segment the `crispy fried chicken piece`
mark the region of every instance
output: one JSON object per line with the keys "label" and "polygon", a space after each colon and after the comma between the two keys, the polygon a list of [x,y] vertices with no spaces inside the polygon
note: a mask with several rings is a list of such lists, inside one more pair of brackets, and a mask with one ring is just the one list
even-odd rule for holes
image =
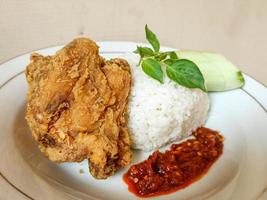
{"label": "crispy fried chicken piece", "polygon": [[30,127],[34,139],[38,142],[40,150],[52,161],[59,162],[79,162],[85,159],[89,159],[89,166],[91,174],[96,178],[103,179],[113,174],[116,170],[129,164],[131,160],[130,139],[125,116],[131,84],[131,76],[129,66],[125,60],[119,59],[114,59],[106,62],[98,53],[98,46],[91,40],[84,38],[75,39],[75,40],[59,51],[53,56],[44,56],[37,54],[32,54],[31,61],[26,70],[26,76],[29,86],[26,119]]}

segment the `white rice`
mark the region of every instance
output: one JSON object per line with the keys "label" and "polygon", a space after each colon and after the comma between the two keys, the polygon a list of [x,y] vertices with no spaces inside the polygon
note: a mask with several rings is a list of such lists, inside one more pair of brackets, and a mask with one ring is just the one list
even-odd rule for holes
{"label": "white rice", "polygon": [[129,101],[128,112],[128,126],[131,134],[132,142],[132,147],[137,149],[150,150],[156,149],[166,144],[174,141],[178,141],[190,135],[196,129],[204,124],[209,107],[209,98],[207,94],[199,89],[189,89],[179,85],[171,80],[165,75],[164,80],[164,85],[146,75],[138,65],[139,57],[133,54],[125,54],[124,58],[128,61],[131,66],[133,80],[132,83],[131,93]]}

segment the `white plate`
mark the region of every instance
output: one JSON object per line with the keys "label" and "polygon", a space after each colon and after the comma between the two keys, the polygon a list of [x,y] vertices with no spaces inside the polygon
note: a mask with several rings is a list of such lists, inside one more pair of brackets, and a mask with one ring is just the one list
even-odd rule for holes
{"label": "white plate", "polygon": [[[0,170],[1,174],[0,189],[0,198],[8,199],[8,194],[1,193],[1,184],[8,184],[13,188],[12,192],[20,194],[23,199],[108,199],[112,200],[119,199],[135,199],[138,198],[128,191],[122,180],[122,175],[128,168],[122,170],[106,180],[94,180],[88,172],[87,162],[75,163],[55,164],[49,161],[41,154],[32,138],[24,118],[27,86],[23,71],[29,60],[29,53],[8,61],[0,66],[0,141]],[[226,137],[224,152],[222,156],[212,167],[208,173],[200,180],[185,189],[168,195],[157,197],[152,199],[220,199],[255,199],[259,197],[267,185],[267,162],[266,158],[267,148],[266,142],[267,138],[267,88],[245,74],[246,86],[242,89],[218,93],[210,93],[212,105],[206,126],[220,131]],[[123,42],[99,42],[101,54],[108,58],[118,56],[125,52],[132,52],[136,47],[137,43]],[[134,151],[134,162],[141,161],[149,154],[139,151]],[[45,55],[52,54],[62,46],[36,51]],[[80,173],[81,169],[85,173]]]}

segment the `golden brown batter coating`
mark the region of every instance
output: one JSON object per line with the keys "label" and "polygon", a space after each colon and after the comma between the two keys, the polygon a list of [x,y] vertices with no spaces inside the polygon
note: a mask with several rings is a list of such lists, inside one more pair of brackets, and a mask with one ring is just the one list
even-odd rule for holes
{"label": "golden brown batter coating", "polygon": [[90,173],[96,178],[103,179],[113,174],[116,170],[129,164],[131,160],[130,139],[124,114],[125,114],[131,85],[131,77],[129,65],[125,60],[119,59],[113,59],[109,61],[105,61],[99,54],[97,45],[91,40],[84,38],[80,38],[73,41],[54,55],[45,57],[35,53],[31,57],[31,63],[27,66],[26,77],[29,84],[28,99],[26,118],[35,139],[38,143],[41,150],[51,161],[60,162],[79,162],[85,159],[89,160]]}

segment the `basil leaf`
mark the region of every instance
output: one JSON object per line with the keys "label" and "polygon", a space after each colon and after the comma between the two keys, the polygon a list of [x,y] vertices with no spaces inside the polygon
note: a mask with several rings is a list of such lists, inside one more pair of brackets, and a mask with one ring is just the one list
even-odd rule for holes
{"label": "basil leaf", "polygon": [[178,57],[176,53],[173,51],[169,51],[171,52],[167,52],[171,60],[172,59],[178,59]]}
{"label": "basil leaf", "polygon": [[166,52],[162,53],[160,53],[156,56],[155,57],[158,61],[162,61],[163,60],[167,57],[168,53]]}
{"label": "basil leaf", "polygon": [[163,62],[166,64],[170,66],[171,65],[177,61],[179,60],[177,59],[167,59]]}
{"label": "basil leaf", "polygon": [[151,58],[150,58],[143,60],[141,66],[143,70],[146,74],[154,79],[160,81],[158,82],[163,83],[163,70],[162,72],[161,66],[159,62]]}
{"label": "basil leaf", "polygon": [[159,52],[160,48],[160,44],[155,34],[149,29],[147,25],[145,26],[146,38],[152,46],[155,51],[158,52]]}
{"label": "basil leaf", "polygon": [[168,55],[170,58],[164,61],[165,64],[170,65],[174,62],[178,60],[178,58],[177,54],[173,51],[171,52],[166,52],[160,53],[156,56],[155,57],[156,59],[160,61],[164,60]]}
{"label": "basil leaf", "polygon": [[139,54],[141,58],[145,57],[152,56],[155,54],[151,48],[147,47],[143,47],[137,46],[137,48],[134,52],[134,53]]}
{"label": "basil leaf", "polygon": [[191,61],[186,59],[180,59],[167,66],[166,71],[167,74],[170,79],[174,81],[183,86],[190,88],[198,88],[204,91],[206,91],[204,80],[203,76],[199,69],[197,65]]}

